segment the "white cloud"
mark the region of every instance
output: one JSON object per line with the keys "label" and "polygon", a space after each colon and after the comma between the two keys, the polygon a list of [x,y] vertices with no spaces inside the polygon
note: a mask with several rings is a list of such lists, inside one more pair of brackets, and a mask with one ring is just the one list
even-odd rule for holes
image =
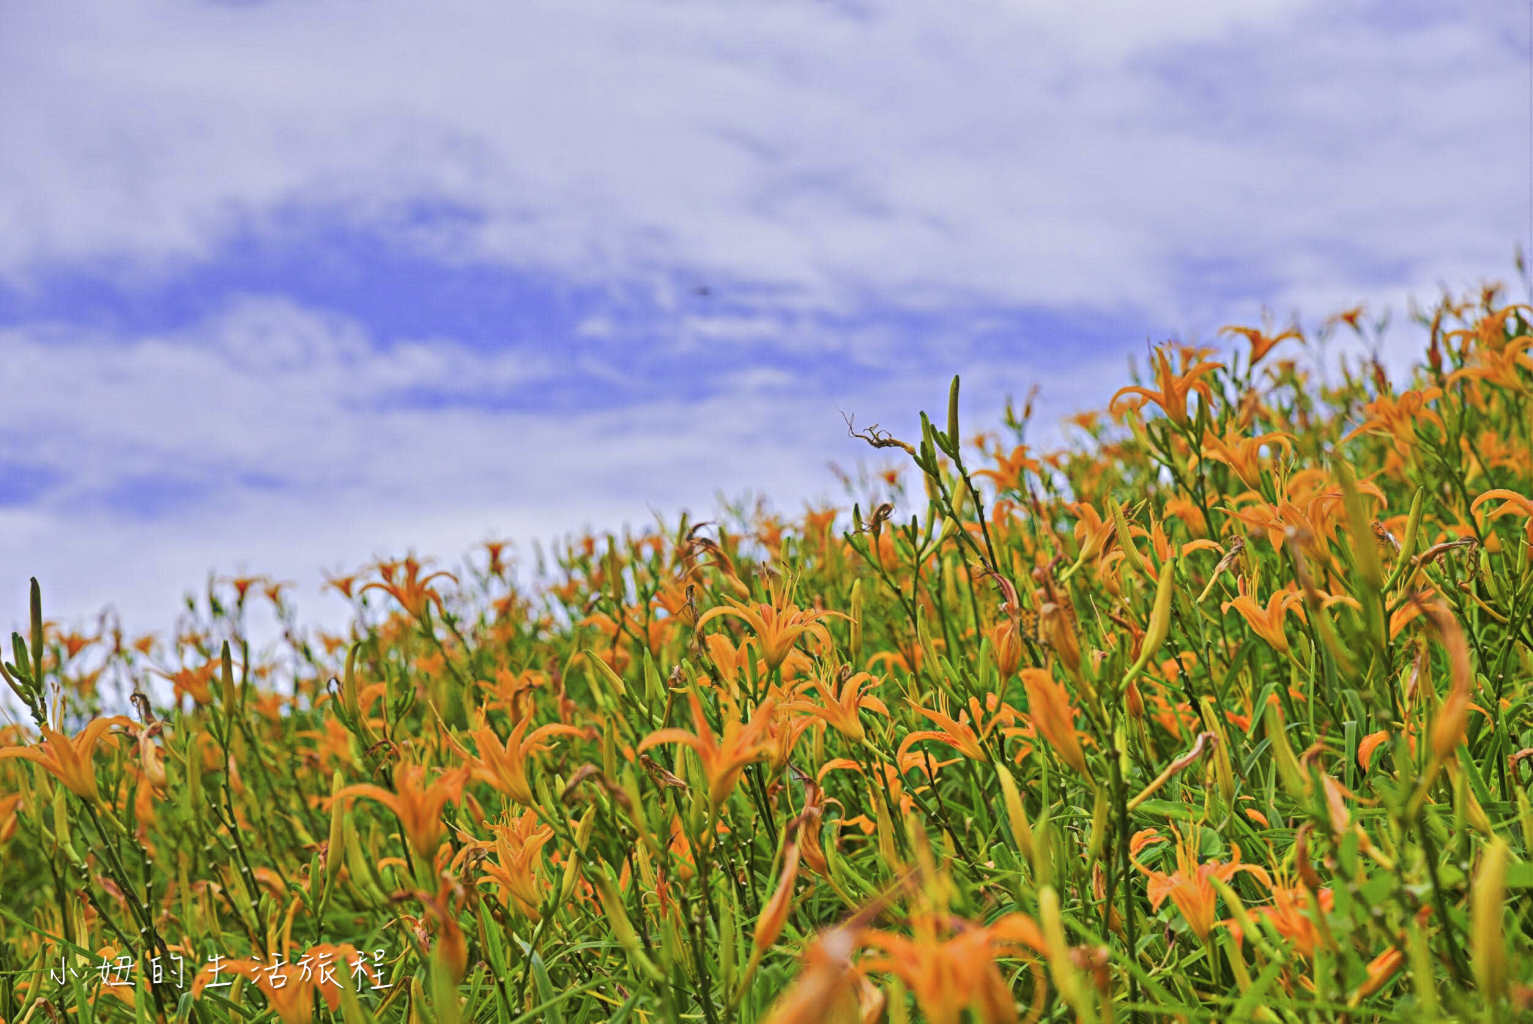
{"label": "white cloud", "polygon": [[[0,172],[0,271],[22,281],[48,263],[119,258],[125,273],[163,273],[168,262],[209,256],[233,226],[291,208],[326,204],[438,249],[443,257],[483,256],[588,281],[639,278],[662,266],[788,286],[799,303],[840,309],[867,300],[946,306],[957,297],[1064,307],[1107,304],[1172,317],[1198,285],[1177,276],[1186,260],[1216,261],[1288,287],[1299,277],[1376,285],[1380,265],[1485,273],[1503,268],[1521,228],[1526,169],[1503,153],[1506,136],[1523,132],[1524,58],[1508,16],[1488,5],[1419,28],[1303,2],[1037,5],[993,0],[941,5],[585,3],[172,6],[150,15],[131,5],[11,10],[0,51],[8,158]],[[456,203],[469,215],[442,228],[404,223],[399,210],[423,199]]]}
{"label": "white cloud", "polygon": [[[377,345],[355,323],[277,300],[251,297],[175,335],[123,336],[15,329],[1,333],[0,391],[14,398],[0,407],[0,434],[14,439],[3,454],[59,468],[64,478],[50,494],[26,507],[0,510],[0,557],[13,589],[0,619],[20,622],[29,574],[42,579],[49,615],[76,622],[115,602],[132,630],[168,627],[186,590],[200,588],[208,572],[258,571],[294,581],[305,618],[336,625],[345,608],[320,594],[321,572],[412,549],[452,562],[488,536],[546,541],[581,529],[647,525],[656,510],[671,520],[684,508],[700,519],[717,512],[716,496],[758,491],[790,514],[809,498],[841,498],[826,463],[854,464],[872,453],[846,434],[841,409],[910,437],[918,410],[946,400],[942,379],[913,364],[910,372],[858,380],[806,380],[764,368],[724,374],[711,397],[691,402],[659,395],[622,409],[558,414],[486,410],[475,405],[401,406],[386,400],[401,381],[399,352]],[[415,387],[448,389],[457,382],[519,379],[517,357],[439,342],[412,348],[408,378]],[[965,414],[994,422],[1006,390],[1024,390],[1027,368],[973,364]],[[1092,392],[1100,375],[1077,376],[1053,373],[1049,394],[1060,413],[1106,398]],[[257,374],[248,371],[246,339],[267,333],[304,342]],[[150,516],[125,515],[104,497],[124,487],[171,492],[172,499]]]}

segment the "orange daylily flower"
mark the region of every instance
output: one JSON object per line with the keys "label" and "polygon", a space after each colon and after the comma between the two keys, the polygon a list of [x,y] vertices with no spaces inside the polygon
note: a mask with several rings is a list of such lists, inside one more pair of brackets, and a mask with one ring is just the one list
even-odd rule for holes
{"label": "orange daylily flower", "polygon": [[324,576],[326,588],[334,589],[349,601],[353,598],[353,593],[359,574],[353,574],[341,576],[333,576],[327,573]]}
{"label": "orange daylily flower", "polygon": [[[819,769],[816,775],[817,781],[822,782],[830,772],[845,770],[863,775],[868,787],[868,797],[870,804],[881,799],[880,792],[885,790],[903,816],[913,813],[916,801],[905,785],[902,771],[912,767],[902,755],[899,766],[880,762],[873,764],[871,778],[863,765],[849,758],[834,758],[827,761]],[[865,833],[872,833],[873,821],[864,815],[843,819],[843,827],[860,822]],[[912,787],[916,793],[922,791],[927,787]],[[942,765],[951,762],[938,762],[937,767]]]}
{"label": "orange daylily flower", "polygon": [[[1378,730],[1359,739],[1356,755],[1357,762],[1361,770],[1365,772],[1369,770],[1373,756],[1378,748],[1390,739],[1390,732],[1386,730]],[[1414,750],[1414,738],[1411,736],[1412,747]]]}
{"label": "orange daylily flower", "polygon": [[636,752],[641,753],[661,744],[678,743],[691,748],[699,756],[708,782],[711,805],[716,814],[730,794],[747,764],[761,760],[769,754],[771,746],[768,732],[776,707],[772,697],[764,700],[746,724],[727,714],[722,736],[716,736],[709,724],[696,694],[689,691],[688,698],[694,723],[694,733],[678,728],[665,728],[652,733],[640,742]]}
{"label": "orange daylily flower", "polygon": [[1518,515],[1527,519],[1525,534],[1529,543],[1533,545],[1533,499],[1510,490],[1498,488],[1486,492],[1475,498],[1471,505],[1471,512],[1477,514],[1481,506],[1495,500],[1500,499],[1502,503],[1489,513],[1489,518],[1494,519],[1509,515]]}
{"label": "orange daylily flower", "polygon": [[738,693],[740,680],[749,665],[757,670],[758,677],[764,673],[765,663],[758,658],[751,664],[754,653],[754,643],[747,639],[736,645],[730,637],[721,633],[712,633],[702,639],[721,681],[733,695]]}
{"label": "orange daylily flower", "polygon": [[[1082,657],[1077,632],[1075,612],[1067,605],[1046,600],[1040,606],[1038,613],[1038,631],[1040,639],[1044,640],[1072,675],[1079,671]],[[1017,666],[1014,662],[1011,666],[1013,673]],[[1009,672],[1002,678],[1009,678]]]}
{"label": "orange daylily flower", "polygon": [[[1166,346],[1156,347],[1153,357],[1156,389],[1132,386],[1119,389],[1109,402],[1109,412],[1118,416],[1123,409],[1138,409],[1148,402],[1158,405],[1173,422],[1183,426],[1188,418],[1187,403],[1191,393],[1198,393],[1205,402],[1212,401],[1212,389],[1202,378],[1223,367],[1218,362],[1200,361],[1184,367],[1180,373],[1173,370]],[[1184,358],[1184,363],[1192,361]]]}
{"label": "orange daylily flower", "polygon": [[100,799],[93,759],[95,749],[105,733],[115,724],[132,729],[136,724],[128,717],[119,715],[92,720],[78,735],[72,738],[45,725],[41,727],[42,737],[35,746],[12,746],[0,749],[0,759],[19,758],[32,761],[40,765],[76,795],[88,801],[96,801]]}
{"label": "orange daylily flower", "polygon": [[1080,547],[1077,563],[1083,563],[1105,552],[1116,540],[1116,525],[1111,515],[1104,519],[1094,506],[1088,502],[1074,502],[1065,507],[1078,518],[1072,530]]}
{"label": "orange daylily flower", "polygon": [[400,561],[381,562],[377,567],[383,577],[383,581],[375,581],[364,585],[359,593],[374,589],[382,590],[391,596],[415,619],[422,618],[428,604],[435,604],[439,612],[443,610],[442,598],[430,585],[431,581],[444,577],[456,583],[458,579],[451,572],[437,571],[421,577],[422,564],[412,555]]}
{"label": "orange daylily flower", "polygon": [[1003,955],[1047,955],[1047,944],[1041,929],[1033,919],[1021,913],[1010,913],[984,926],[947,915],[920,913],[913,918],[911,936],[884,931],[869,931],[863,935],[863,944],[881,952],[862,961],[862,970],[897,975],[914,996],[926,1019],[936,1024],[957,1024],[966,1008],[987,1024],[1015,1021],[1015,1006],[1010,988],[995,961]]}
{"label": "orange daylily flower", "polygon": [[1469,328],[1448,332],[1445,336],[1449,340],[1462,339],[1466,352],[1472,343],[1477,350],[1498,350],[1507,344],[1507,322],[1514,313],[1533,313],[1533,308],[1525,304],[1511,304],[1496,310],[1488,310],[1494,296],[1487,293],[1481,297],[1487,308],[1487,313],[1481,317]]}
{"label": "orange daylily flower", "polygon": [[846,666],[833,681],[825,673],[815,673],[798,686],[796,698],[785,703],[784,710],[799,712],[822,720],[855,742],[862,742],[866,733],[858,717],[862,707],[886,717],[890,714],[884,702],[867,691],[882,681],[867,671],[854,673]]}
{"label": "orange daylily flower", "polygon": [[[1263,531],[1274,549],[1280,550],[1289,533],[1301,540],[1310,550],[1319,553],[1333,540],[1345,513],[1341,491],[1322,471],[1310,469],[1293,474],[1282,486],[1283,495],[1275,506],[1250,493],[1238,499],[1242,504],[1227,503],[1225,507],[1249,529]],[[1370,496],[1381,504],[1386,501],[1383,492],[1371,480],[1358,480],[1358,492]]]}
{"label": "orange daylily flower", "polygon": [[1403,457],[1414,447],[1417,424],[1425,422],[1435,423],[1440,430],[1443,426],[1441,416],[1428,406],[1442,397],[1442,390],[1436,386],[1423,389],[1408,391],[1396,397],[1384,393],[1365,405],[1366,420],[1342,438],[1343,442],[1349,441],[1365,433],[1391,437],[1397,452]]}
{"label": "orange daylily flower", "polygon": [[[897,760],[903,760],[911,746],[917,742],[930,739],[946,744],[971,759],[989,760],[982,746],[996,728],[1014,721],[1017,716],[1016,710],[1001,702],[998,695],[990,694],[983,712],[978,697],[971,697],[967,711],[962,711],[956,720],[943,711],[924,708],[912,702],[911,706],[919,714],[938,726],[940,730],[921,730],[906,734],[898,749]],[[985,711],[989,712],[989,720],[985,721]]]}
{"label": "orange daylily flower", "polygon": [[1009,455],[996,454],[996,468],[976,470],[972,475],[978,477],[987,477],[994,481],[999,491],[1019,489],[1023,475],[1028,472],[1038,473],[1042,468],[1039,462],[1031,457],[1029,447],[1025,444],[1017,446]]}
{"label": "orange daylily flower", "polygon": [[1231,844],[1231,858],[1228,862],[1215,860],[1199,863],[1197,831],[1193,829],[1186,833],[1179,832],[1175,853],[1177,868],[1171,872],[1155,871],[1137,864],[1148,877],[1148,895],[1152,908],[1158,909],[1169,896],[1199,940],[1206,940],[1216,923],[1217,893],[1209,878],[1217,878],[1227,883],[1238,873],[1249,872],[1270,886],[1270,876],[1259,866],[1242,863],[1239,845]]}
{"label": "orange daylily flower", "polygon": [[1063,685],[1057,682],[1047,671],[1040,669],[1027,669],[1022,672],[1022,680],[1028,696],[1029,715],[1038,733],[1048,742],[1059,758],[1089,780],[1090,775],[1076,729],[1073,723],[1076,712]]}
{"label": "orange daylily flower", "polygon": [[[478,755],[467,762],[474,778],[486,782],[524,806],[530,806],[536,801],[526,771],[532,758],[550,749],[548,737],[582,735],[583,731],[577,727],[561,723],[547,723],[528,733],[532,720],[530,716],[521,719],[503,743],[487,723],[471,732]],[[449,740],[467,759],[468,753],[454,740]]]}
{"label": "orange daylily flower", "polygon": [[18,813],[23,806],[20,793],[5,797],[0,797],[0,845],[7,843],[15,834],[19,825],[19,817]]}
{"label": "orange daylily flower", "polygon": [[1208,453],[1207,457],[1230,466],[1241,481],[1249,487],[1255,487],[1261,475],[1260,451],[1263,447],[1280,448],[1287,452],[1292,452],[1293,435],[1283,432],[1275,432],[1247,437],[1238,426],[1232,425],[1222,437],[1206,429],[1202,439]]}
{"label": "orange daylily flower", "polygon": [[221,658],[215,656],[198,667],[187,667],[168,672],[154,667],[150,670],[172,682],[174,701],[179,705],[184,695],[190,695],[196,704],[203,705],[211,703],[212,697],[211,685],[213,680],[221,671]]}
{"label": "orange daylily flower", "polygon": [[1166,519],[1181,521],[1194,537],[1205,537],[1209,529],[1201,509],[1192,499],[1184,495],[1176,495],[1167,499],[1163,506]]}
{"label": "orange daylily flower", "polygon": [[1220,328],[1220,333],[1240,335],[1249,342],[1251,351],[1248,365],[1254,367],[1271,349],[1284,340],[1293,339],[1303,341],[1303,335],[1294,327],[1275,335],[1269,335],[1255,328],[1228,325]]}
{"label": "orange daylily flower", "polygon": [[1024,652],[1020,625],[1016,618],[1004,616],[985,631],[985,636],[989,640],[999,677],[1002,681],[1009,680],[1019,667]]}
{"label": "orange daylily flower", "polygon": [[356,784],[344,787],[336,793],[335,799],[365,797],[382,804],[394,813],[413,851],[430,861],[440,846],[447,830],[441,813],[447,803],[459,800],[470,770],[467,766],[442,773],[428,784],[425,779],[426,765],[405,764],[395,770],[395,793],[373,784]]}
{"label": "orange daylily flower", "polygon": [[[1330,888],[1322,888],[1312,893],[1306,886],[1267,881],[1267,885],[1273,897],[1272,905],[1249,908],[1249,914],[1254,918],[1265,918],[1278,933],[1306,958],[1313,959],[1321,934],[1313,915],[1316,910],[1323,914],[1328,912],[1334,907],[1334,894]],[[1242,935],[1238,929],[1233,932],[1238,939]]]}
{"label": "orange daylily flower", "polygon": [[1284,623],[1289,611],[1294,608],[1303,618],[1302,595],[1292,591],[1274,591],[1263,606],[1244,592],[1244,579],[1241,583],[1242,592],[1235,598],[1222,604],[1222,610],[1227,612],[1233,609],[1239,613],[1253,629],[1279,653],[1288,653],[1289,646],[1284,629]]}
{"label": "orange daylily flower", "polygon": [[[314,1020],[313,1005],[315,993],[321,994],[332,1011],[340,1009],[340,984],[351,984],[351,965],[362,959],[354,946],[324,944],[310,947],[299,956],[290,947],[273,954],[269,963],[256,956],[228,959],[220,956],[210,960],[195,972],[190,994],[198,998],[207,987],[222,988],[232,980],[229,975],[241,976],[253,982],[266,998],[267,1006],[283,1024],[309,1024]],[[369,960],[361,967],[369,980],[379,980]],[[183,946],[173,945],[172,949],[185,951]]]}
{"label": "orange daylily flower", "polygon": [[802,636],[807,635],[816,639],[826,648],[831,646],[831,636],[821,620],[828,617],[847,618],[843,613],[811,609],[801,609],[795,604],[786,601],[786,588],[773,591],[771,603],[749,603],[726,598],[728,605],[711,609],[700,617],[696,625],[699,630],[710,620],[720,617],[734,617],[743,621],[756,636],[769,671],[775,669],[782,664]]}
{"label": "orange daylily flower", "polygon": [[803,956],[800,974],[773,1005],[766,1018],[767,1024],[873,1024],[882,1018],[885,998],[865,977],[852,961],[864,931],[856,922],[850,922],[830,929],[812,941]]}
{"label": "orange daylily flower", "polygon": [[[314,994],[318,993],[332,1013],[340,1009],[340,984],[352,985],[354,965],[360,964],[363,980],[371,984],[381,983],[382,979],[373,963],[357,951],[353,944],[335,944],[311,945],[304,955],[310,959],[306,969],[302,957],[294,958],[291,949],[285,955],[274,954],[271,963],[264,963],[257,957],[234,961],[227,966],[231,973],[243,975],[253,981],[266,998],[267,1004],[283,1024],[309,1024],[313,1019]],[[326,980],[315,964],[334,964],[334,976]],[[204,982],[207,976],[202,974],[197,981]]]}
{"label": "orange daylily flower", "polygon": [[1465,737],[1475,682],[1466,636],[1456,617],[1443,606],[1435,604],[1421,604],[1423,612],[1428,617],[1439,641],[1444,647],[1450,670],[1450,690],[1438,708],[1429,735],[1434,762],[1448,758]]}
{"label": "orange daylily flower", "polygon": [[751,965],[757,964],[764,952],[773,945],[784,927],[791,907],[794,889],[801,857],[801,851],[798,835],[787,840],[784,849],[782,866],[776,886],[760,912],[753,932]]}
{"label": "orange daylily flower", "polygon": [[1380,989],[1396,974],[1405,961],[1405,954],[1400,948],[1392,946],[1376,956],[1366,966],[1364,980],[1349,997],[1349,1004],[1355,1005]]}
{"label": "orange daylily flower", "polygon": [[1526,392],[1530,386],[1529,374],[1533,374],[1533,357],[1528,351],[1533,345],[1533,335],[1523,335],[1509,342],[1503,348],[1481,347],[1476,350],[1476,363],[1456,371],[1447,377],[1450,382],[1465,379],[1473,381],[1485,381],[1494,386],[1516,392]]}
{"label": "orange daylily flower", "polygon": [[1325,326],[1330,327],[1344,323],[1353,330],[1361,333],[1360,320],[1365,310],[1364,306],[1359,305],[1332,315],[1325,322]]}
{"label": "orange daylily flower", "polygon": [[407,916],[403,918],[413,926],[417,941],[424,946],[433,931],[435,940],[431,945],[432,958],[439,961],[446,969],[449,978],[454,985],[461,982],[467,970],[468,950],[466,938],[458,922],[458,914],[466,897],[466,891],[450,877],[444,876],[436,895],[416,891],[415,896],[421,903],[424,913],[417,917]]}

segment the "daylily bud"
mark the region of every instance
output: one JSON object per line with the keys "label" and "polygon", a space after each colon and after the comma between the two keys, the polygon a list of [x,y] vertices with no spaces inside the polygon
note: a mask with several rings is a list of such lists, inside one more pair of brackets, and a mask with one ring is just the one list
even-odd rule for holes
{"label": "daylily bud", "polygon": [[606,867],[599,867],[592,881],[613,936],[624,949],[633,964],[653,981],[663,983],[664,975],[644,951],[642,943],[627,914],[620,896]]}
{"label": "daylily bud", "polygon": [[1174,559],[1168,559],[1162,567],[1161,574],[1157,585],[1156,598],[1139,655],[1125,677],[1125,682],[1133,680],[1153,658],[1168,634],[1173,593]]}
{"label": "daylily bud", "polygon": [[955,374],[950,386],[949,402],[947,418],[947,437],[955,452],[959,445],[958,408],[960,385],[959,376]]}
{"label": "daylily bud", "polygon": [[1058,894],[1052,885],[1044,885],[1038,891],[1039,917],[1048,950],[1049,969],[1056,986],[1065,1000],[1076,1012],[1078,1016],[1086,1016],[1082,1012],[1085,998],[1064,931]]}
{"label": "daylily bud", "polygon": [[227,640],[222,643],[220,661],[221,675],[220,673],[221,692],[225,715],[232,715],[236,698],[235,684],[232,665],[232,658],[230,646]]}
{"label": "daylily bud", "polygon": [[346,841],[345,830],[345,801],[337,796],[344,785],[343,774],[339,769],[333,773],[331,795],[331,817],[326,848],[326,888],[333,886],[343,864],[343,853]]}
{"label": "daylily bud", "polygon": [[737,937],[735,931],[734,904],[729,900],[721,900],[719,907],[718,932],[720,975],[725,992],[734,990],[737,971]]}
{"label": "daylily bud", "polygon": [[1462,628],[1452,614],[1440,608],[1428,606],[1426,611],[1447,653],[1451,676],[1450,692],[1439,707],[1430,732],[1431,753],[1435,761],[1439,763],[1452,755],[1465,736],[1473,682],[1467,645]]}
{"label": "daylily bud", "polygon": [[874,798],[877,827],[877,842],[880,855],[884,863],[892,867],[900,863],[894,839],[895,833],[893,824],[883,801]]}
{"label": "daylily bud", "polygon": [[992,653],[1000,679],[1004,682],[1015,674],[1021,662],[1023,649],[1018,627],[1013,620],[1004,617],[987,631]]}
{"label": "daylily bud", "polygon": [[863,635],[863,607],[862,582],[859,578],[853,585],[850,598],[850,638],[849,642],[851,659],[854,664],[860,663]]}
{"label": "daylily bud", "polygon": [[1220,717],[1215,713],[1212,698],[1204,697],[1198,702],[1205,729],[1214,734],[1217,741],[1214,748],[1214,761],[1220,794],[1228,805],[1232,805],[1235,793],[1235,785],[1227,735]]}
{"label": "daylily bud", "polygon": [[1010,771],[1004,765],[997,763],[996,770],[1002,793],[1004,806],[1007,815],[1009,828],[1020,852],[1029,860],[1033,859],[1034,849],[1032,830],[1019,792]]}
{"label": "daylily bud", "polygon": [[141,765],[146,781],[157,790],[163,790],[168,780],[159,746],[155,742],[149,726],[139,730],[138,743]]}
{"label": "daylily bud", "polygon": [[1463,813],[1465,821],[1477,831],[1487,838],[1494,838],[1495,834],[1493,826],[1485,811],[1468,783],[1467,774],[1455,764],[1448,765],[1454,784],[1454,797],[1456,808]]}
{"label": "daylily bud", "polygon": [[1115,533],[1120,549],[1124,552],[1126,560],[1133,569],[1148,576],[1152,573],[1134,545],[1128,522],[1120,505],[1114,501],[1109,501]]}
{"label": "daylily bud", "polygon": [[753,961],[757,960],[776,940],[785,924],[792,901],[793,891],[799,865],[799,847],[796,840],[789,840],[784,852],[784,864],[777,886],[765,905],[757,921],[753,937]]}
{"label": "daylily bud", "polygon": [[1091,777],[1073,720],[1075,713],[1065,688],[1042,669],[1029,669],[1022,672],[1022,678],[1029,704],[1029,714],[1039,735],[1044,738],[1062,761],[1073,768],[1090,782]]}
{"label": "daylily bud", "polygon": [[1507,986],[1507,971],[1505,939],[1502,929],[1506,874],[1509,851],[1505,840],[1498,836],[1488,844],[1471,887],[1470,942],[1471,967],[1482,995],[1491,1004],[1504,997]]}
{"label": "daylily bud", "polygon": [[1309,792],[1309,783],[1288,740],[1279,698],[1275,694],[1270,696],[1263,712],[1264,727],[1280,780],[1290,797],[1303,800]]}
{"label": "daylily bud", "polygon": [[1081,662],[1081,653],[1069,613],[1061,606],[1052,602],[1046,602],[1039,608],[1040,631],[1067,669],[1073,673],[1079,670]]}
{"label": "daylily bud", "polygon": [[1125,695],[1126,707],[1130,715],[1136,719],[1142,719],[1145,710],[1142,696],[1136,681],[1130,681],[1125,688]]}
{"label": "daylily bud", "polygon": [[1091,827],[1088,837],[1086,859],[1087,864],[1095,865],[1101,852],[1107,834],[1109,805],[1105,789],[1099,788],[1095,796]]}
{"label": "daylily bud", "polygon": [[1353,554],[1357,568],[1364,582],[1375,591],[1380,587],[1382,578],[1376,543],[1369,525],[1369,518],[1363,506],[1355,475],[1350,464],[1344,460],[1338,460],[1335,465],[1337,478],[1341,486],[1344,507],[1347,517]]}

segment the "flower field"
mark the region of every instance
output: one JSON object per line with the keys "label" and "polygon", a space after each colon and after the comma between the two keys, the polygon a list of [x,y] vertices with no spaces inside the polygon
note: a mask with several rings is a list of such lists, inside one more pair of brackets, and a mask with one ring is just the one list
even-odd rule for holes
{"label": "flower field", "polygon": [[[1066,448],[1033,447],[1028,406],[980,428],[959,421],[959,382],[910,438],[848,423],[883,468],[848,479],[848,508],[809,508],[794,522],[750,508],[628,535],[573,537],[548,555],[536,588],[518,584],[507,545],[490,542],[451,573],[407,556],[329,581],[355,608],[346,636],[304,626],[279,581],[217,580],[161,635],[68,632],[50,621],[34,581],[29,633],[12,638],[4,676],[26,718],[0,729],[0,1021],[701,1022],[1517,1021],[1533,1016],[1533,518],[1533,311],[1486,291],[1423,313],[1403,331],[1420,354],[1407,379],[1364,357],[1330,365],[1316,353],[1322,336],[1375,342],[1358,309],[1314,330],[1226,327],[1218,348],[1156,347],[1147,372],[1072,421]],[[286,642],[258,655],[247,644],[246,618],[260,602],[275,608]]]}

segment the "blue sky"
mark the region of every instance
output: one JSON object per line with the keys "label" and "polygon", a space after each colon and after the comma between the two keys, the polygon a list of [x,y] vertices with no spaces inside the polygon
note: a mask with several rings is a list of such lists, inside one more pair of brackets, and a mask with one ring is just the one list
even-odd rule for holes
{"label": "blue sky", "polygon": [[256,571],[295,581],[304,616],[333,623],[342,610],[319,592],[321,573],[413,548],[450,564],[485,537],[530,539],[715,509],[715,495],[765,490],[785,512],[840,493],[825,464],[866,459],[840,413],[909,433],[919,409],[941,406],[950,374],[964,373],[967,422],[993,425],[1005,398],[1040,384],[1045,419],[1103,404],[1133,355],[1165,337],[1211,340],[1218,325],[1300,313],[1306,324],[1361,301],[1377,311],[1512,275],[1512,248],[1529,234],[1528,12],[1513,4],[1214,4],[776,2],[180,3],[5,6],[0,40],[0,496],[0,597],[18,622],[29,574],[42,578],[49,613],[76,622],[112,602],[132,629],[164,628],[209,572]]}

